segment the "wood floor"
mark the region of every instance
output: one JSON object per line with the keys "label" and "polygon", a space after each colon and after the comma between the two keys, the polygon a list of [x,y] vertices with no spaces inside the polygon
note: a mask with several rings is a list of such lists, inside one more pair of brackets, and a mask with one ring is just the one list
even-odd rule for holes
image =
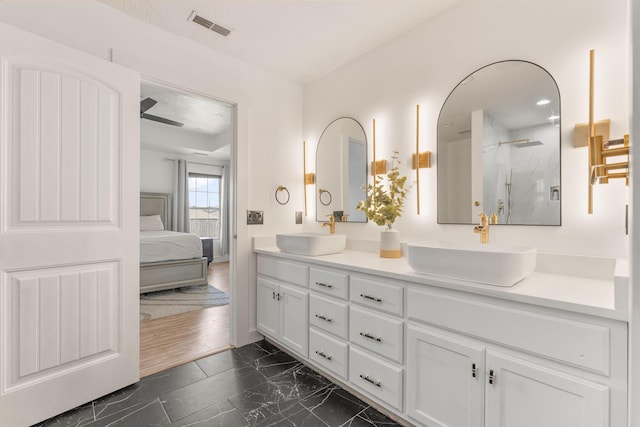
{"label": "wood floor", "polygon": [[[230,348],[229,337],[230,305],[225,305],[142,322],[140,324],[140,376],[144,377]],[[208,271],[208,277],[209,283],[229,294],[230,292],[229,263],[210,263]]]}

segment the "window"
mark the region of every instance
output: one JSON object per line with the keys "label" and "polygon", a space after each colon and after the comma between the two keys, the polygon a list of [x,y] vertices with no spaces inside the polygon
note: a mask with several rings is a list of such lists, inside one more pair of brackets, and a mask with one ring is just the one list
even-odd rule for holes
{"label": "window", "polygon": [[207,237],[216,239],[220,239],[221,217],[221,203],[220,190],[222,181],[220,176],[189,173],[189,205],[190,231],[200,237]]}

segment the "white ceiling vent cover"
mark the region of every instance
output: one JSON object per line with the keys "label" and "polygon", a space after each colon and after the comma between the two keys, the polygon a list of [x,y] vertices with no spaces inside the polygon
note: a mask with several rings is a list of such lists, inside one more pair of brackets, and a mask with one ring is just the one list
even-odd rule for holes
{"label": "white ceiling vent cover", "polygon": [[216,24],[209,20],[197,14],[197,13],[194,9],[190,15],[188,19],[204,27],[221,35],[227,37],[230,33],[232,31],[220,25]]}

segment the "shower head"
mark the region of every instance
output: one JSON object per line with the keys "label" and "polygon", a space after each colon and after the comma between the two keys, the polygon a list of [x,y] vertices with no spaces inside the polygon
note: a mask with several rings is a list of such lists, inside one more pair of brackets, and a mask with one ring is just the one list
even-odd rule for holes
{"label": "shower head", "polygon": [[504,144],[512,144],[517,147],[519,148],[535,146],[539,145],[543,145],[543,143],[539,141],[531,141],[527,138],[528,139],[519,139],[507,141],[504,141],[498,142],[499,147],[500,146]]}
{"label": "shower head", "polygon": [[513,145],[518,148],[530,147],[534,146],[543,145],[543,143],[539,141],[526,141],[528,142],[517,143]]}

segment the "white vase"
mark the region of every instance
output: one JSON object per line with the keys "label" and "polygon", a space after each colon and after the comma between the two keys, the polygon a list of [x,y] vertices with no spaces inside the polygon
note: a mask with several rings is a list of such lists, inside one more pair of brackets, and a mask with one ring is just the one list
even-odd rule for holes
{"label": "white vase", "polygon": [[380,234],[380,250],[379,255],[383,258],[399,258],[402,256],[401,247],[400,236],[397,230],[391,229],[383,229]]}

